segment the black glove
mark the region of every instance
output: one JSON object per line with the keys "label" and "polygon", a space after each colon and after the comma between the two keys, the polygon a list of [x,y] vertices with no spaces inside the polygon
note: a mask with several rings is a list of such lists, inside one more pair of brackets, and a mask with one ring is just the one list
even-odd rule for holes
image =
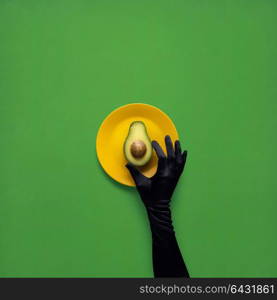
{"label": "black glove", "polygon": [[187,151],[181,152],[180,141],[175,141],[175,151],[172,142],[169,136],[165,136],[165,141],[167,152],[167,157],[157,142],[153,140],[152,145],[155,150],[158,157],[158,166],[156,174],[150,178],[146,177],[137,170],[132,164],[128,163],[126,166],[129,170],[135,182],[136,187],[147,210],[152,234],[152,249],[154,277],[189,277],[189,275],[178,246],[172,222],[170,206],[170,200],[179,179],[183,171],[185,164],[187,155]]}

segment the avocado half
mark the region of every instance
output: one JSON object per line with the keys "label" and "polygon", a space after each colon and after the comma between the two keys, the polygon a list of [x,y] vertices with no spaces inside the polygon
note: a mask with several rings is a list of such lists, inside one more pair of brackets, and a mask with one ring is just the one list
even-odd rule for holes
{"label": "avocado half", "polygon": [[131,124],[126,139],[124,143],[124,154],[128,162],[129,162],[136,166],[143,166],[147,164],[151,158],[152,154],[152,146],[150,138],[149,138],[145,124],[141,121],[136,121]]}

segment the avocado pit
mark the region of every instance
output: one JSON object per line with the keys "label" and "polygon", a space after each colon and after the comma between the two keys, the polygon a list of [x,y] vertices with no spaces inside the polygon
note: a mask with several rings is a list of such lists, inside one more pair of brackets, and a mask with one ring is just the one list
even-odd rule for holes
{"label": "avocado pit", "polygon": [[137,140],[132,143],[130,148],[132,156],[136,158],[141,158],[145,155],[146,151],[146,146],[144,142],[140,140]]}

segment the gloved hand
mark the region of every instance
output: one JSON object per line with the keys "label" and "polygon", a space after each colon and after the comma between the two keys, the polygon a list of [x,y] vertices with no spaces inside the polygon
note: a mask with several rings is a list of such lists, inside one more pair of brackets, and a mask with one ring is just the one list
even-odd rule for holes
{"label": "gloved hand", "polygon": [[147,210],[152,234],[153,266],[155,277],[190,277],[187,270],[177,243],[171,217],[170,202],[172,195],[185,166],[187,155],[187,150],[182,153],[179,141],[175,141],[175,151],[172,142],[169,136],[165,136],[165,141],[167,152],[167,157],[159,145],[156,141],[152,141],[152,145],[155,150],[158,157],[158,166],[156,174],[153,177],[149,178],[140,173],[132,164],[128,163],[126,166],[129,170],[135,182],[136,187]]}
{"label": "gloved hand", "polygon": [[126,166],[129,170],[135,182],[138,191],[140,195],[142,200],[146,206],[150,205],[155,202],[165,199],[170,200],[179,179],[183,171],[185,164],[187,155],[187,151],[181,152],[180,142],[175,140],[175,151],[170,137],[166,135],[165,141],[167,152],[167,158],[159,144],[155,141],[152,142],[152,145],[155,150],[158,157],[158,166],[156,174],[153,177],[149,178],[145,176],[136,169],[132,164],[128,163]]}

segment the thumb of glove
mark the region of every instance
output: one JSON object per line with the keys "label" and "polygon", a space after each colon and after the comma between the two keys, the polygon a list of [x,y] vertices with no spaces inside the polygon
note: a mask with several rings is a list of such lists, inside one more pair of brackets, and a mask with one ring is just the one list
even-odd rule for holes
{"label": "thumb of glove", "polygon": [[129,171],[131,175],[135,182],[136,182],[137,178],[139,177],[140,173],[136,168],[135,166],[130,163],[127,163],[125,166]]}

